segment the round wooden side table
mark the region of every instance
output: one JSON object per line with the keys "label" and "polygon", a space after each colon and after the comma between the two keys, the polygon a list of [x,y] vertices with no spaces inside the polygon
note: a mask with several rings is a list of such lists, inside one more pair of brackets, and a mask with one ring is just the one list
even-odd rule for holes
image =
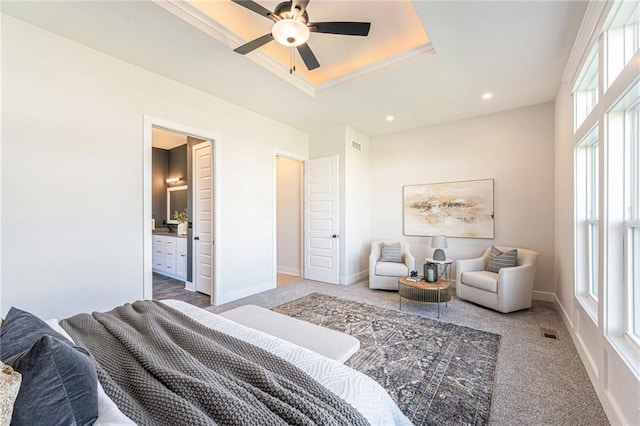
{"label": "round wooden side table", "polygon": [[451,293],[450,289],[451,285],[450,281],[446,280],[442,280],[432,283],[424,281],[410,281],[407,276],[401,276],[398,281],[398,287],[400,299],[400,311],[402,307],[402,298],[428,303],[437,303],[438,307],[438,319],[440,312],[440,303],[444,302],[446,307],[448,301],[451,300]]}

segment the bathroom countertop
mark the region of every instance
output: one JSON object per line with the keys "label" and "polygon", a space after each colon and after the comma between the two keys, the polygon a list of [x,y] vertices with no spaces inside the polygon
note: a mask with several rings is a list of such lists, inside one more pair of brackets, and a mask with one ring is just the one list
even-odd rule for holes
{"label": "bathroom countertop", "polygon": [[177,233],[173,233],[165,231],[159,231],[153,230],[152,233],[154,235],[168,236],[182,238],[187,238],[187,235],[178,235]]}

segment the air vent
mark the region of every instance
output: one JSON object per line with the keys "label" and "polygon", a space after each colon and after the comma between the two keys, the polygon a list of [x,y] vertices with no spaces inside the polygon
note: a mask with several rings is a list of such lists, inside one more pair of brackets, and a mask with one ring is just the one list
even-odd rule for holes
{"label": "air vent", "polygon": [[551,339],[558,340],[559,339],[557,330],[541,327],[540,329],[543,337]]}
{"label": "air vent", "polygon": [[360,143],[354,140],[352,140],[352,148],[356,151],[361,152],[361,148],[362,148]]}

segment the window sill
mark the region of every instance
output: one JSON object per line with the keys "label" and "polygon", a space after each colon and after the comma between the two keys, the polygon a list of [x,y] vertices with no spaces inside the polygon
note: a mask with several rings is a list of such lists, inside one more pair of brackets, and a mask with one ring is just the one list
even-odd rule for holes
{"label": "window sill", "polygon": [[578,295],[577,298],[584,311],[585,311],[594,323],[594,325],[598,326],[598,303],[589,295],[584,294],[582,295]]}

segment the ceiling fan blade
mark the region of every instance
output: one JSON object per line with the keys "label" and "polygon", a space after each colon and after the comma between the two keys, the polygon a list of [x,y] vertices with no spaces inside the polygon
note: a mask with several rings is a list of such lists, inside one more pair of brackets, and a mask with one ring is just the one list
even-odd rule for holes
{"label": "ceiling fan blade", "polygon": [[310,71],[319,67],[320,65],[316,57],[310,48],[307,43],[305,43],[297,47],[297,49],[303,60],[308,70]]}
{"label": "ceiling fan blade", "polygon": [[248,9],[273,21],[277,20],[273,15],[271,11],[260,5],[251,0],[231,0],[231,1]]}
{"label": "ceiling fan blade", "polygon": [[238,47],[234,51],[243,55],[248,53],[260,47],[274,39],[271,33],[269,33],[245,44]]}
{"label": "ceiling fan blade", "polygon": [[295,9],[299,10],[298,11],[298,15],[302,15],[306,9],[307,6],[309,2],[309,0],[292,0],[292,9],[291,7],[292,14]]}
{"label": "ceiling fan blade", "polygon": [[314,23],[309,23],[308,26],[311,32],[334,34],[361,36],[367,36],[370,29],[371,23],[365,22],[318,22]]}

